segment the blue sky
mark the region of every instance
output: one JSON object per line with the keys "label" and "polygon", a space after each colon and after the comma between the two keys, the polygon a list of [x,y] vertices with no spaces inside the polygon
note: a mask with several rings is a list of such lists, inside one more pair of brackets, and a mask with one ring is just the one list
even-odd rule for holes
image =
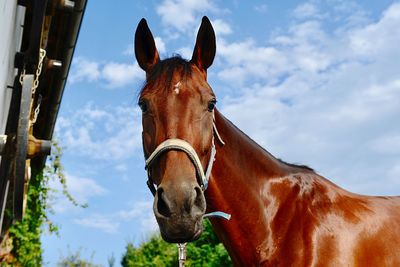
{"label": "blue sky", "polygon": [[43,236],[45,262],[52,267],[61,255],[81,249],[83,256],[107,267],[107,258],[113,254],[119,262],[127,242],[139,243],[157,229],[151,208],[152,197],[145,184],[146,179],[141,144],[141,129],[140,112],[136,105],[138,92],[144,81],[144,74],[135,61],[132,46],[134,32],[140,19],[145,16],[152,31],[162,58],[178,53],[187,58],[191,56],[196,33],[202,16],[207,15],[211,20],[217,33],[217,55],[213,65],[209,70],[209,82],[218,98],[218,108],[240,128],[274,155],[289,162],[307,164],[332,181],[353,192],[377,195],[400,195],[400,126],[398,119],[400,112],[400,49],[400,1],[361,1],[339,0],[317,1],[213,1],[209,0],[117,1],[93,0],[88,3],[56,128],[56,137],[65,149],[63,161],[70,191],[80,203],[88,203],[89,207],[85,209],[74,207],[62,196],[55,194],[52,201],[55,214],[50,217],[60,228],[60,236]]}

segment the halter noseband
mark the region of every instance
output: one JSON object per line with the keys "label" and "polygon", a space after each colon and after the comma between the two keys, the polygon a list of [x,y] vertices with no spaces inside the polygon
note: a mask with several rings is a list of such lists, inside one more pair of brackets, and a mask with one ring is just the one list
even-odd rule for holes
{"label": "halter noseband", "polygon": [[154,184],[151,178],[151,167],[155,160],[162,154],[167,151],[172,150],[176,150],[185,152],[188,156],[195,167],[197,179],[198,182],[203,191],[207,189],[210,176],[214,160],[215,160],[216,150],[214,142],[214,135],[216,136],[221,145],[225,144],[221,138],[216,127],[214,119],[213,120],[213,133],[211,145],[211,152],[209,162],[208,162],[206,171],[204,173],[203,167],[199,158],[195,150],[187,141],[180,139],[174,138],[168,139],[164,141],[159,145],[157,147],[145,161],[145,169],[147,170],[148,176],[147,185],[154,196],[156,193],[156,189]]}

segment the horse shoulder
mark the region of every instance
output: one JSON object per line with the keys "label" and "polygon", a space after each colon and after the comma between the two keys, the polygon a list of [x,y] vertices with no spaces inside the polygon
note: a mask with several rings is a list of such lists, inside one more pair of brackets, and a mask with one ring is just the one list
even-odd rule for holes
{"label": "horse shoulder", "polygon": [[[351,193],[344,190],[321,178],[320,182],[326,190],[324,201],[316,202],[312,206],[318,219],[318,222],[314,230],[313,237],[314,254],[312,266],[400,266],[400,247],[397,245],[400,239],[400,197],[379,197],[365,196]],[[317,190],[322,193],[324,190]]]}
{"label": "horse shoulder", "polygon": [[270,185],[270,190],[279,202],[279,207],[276,212],[271,224],[272,235],[275,243],[275,253],[267,260],[262,261],[269,264],[275,260],[283,266],[293,266],[297,264],[303,266],[353,266],[359,264],[364,267],[366,263],[377,263],[373,266],[399,266],[400,250],[397,245],[400,239],[400,198],[383,198],[362,196],[345,191],[319,175],[311,173],[298,173],[275,179]]}

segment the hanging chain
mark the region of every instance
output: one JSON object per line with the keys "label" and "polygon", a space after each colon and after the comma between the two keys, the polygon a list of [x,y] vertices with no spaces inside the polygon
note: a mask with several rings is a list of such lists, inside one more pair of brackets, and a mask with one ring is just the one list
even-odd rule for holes
{"label": "hanging chain", "polygon": [[[34,82],[33,82],[31,91],[32,95],[32,98],[31,107],[33,107],[34,96],[39,85],[39,79],[42,71],[43,63],[44,59],[46,55],[46,50],[40,48],[38,65],[36,70]],[[34,110],[32,121],[32,125],[36,122],[38,115],[40,111],[40,108],[42,97],[43,96],[39,95],[36,108]],[[19,80],[20,84],[23,85],[23,80],[26,73],[25,69],[24,68],[20,75]]]}
{"label": "hanging chain", "polygon": [[23,81],[25,74],[25,70],[24,68],[20,75],[19,80],[20,84],[23,85]]}
{"label": "hanging chain", "polygon": [[[41,73],[42,69],[43,61],[46,55],[46,50],[40,48],[39,56],[39,60],[37,69],[35,75],[36,73],[36,75],[32,88],[32,94],[34,94],[39,84],[39,77]],[[23,79],[26,73],[25,69],[24,68],[20,75],[19,80],[19,81],[22,86],[23,82]]]}
{"label": "hanging chain", "polygon": [[46,55],[46,50],[40,48],[39,60],[38,65],[36,72],[36,76],[33,84],[32,91],[32,95],[34,95],[38,86],[39,86],[39,78],[42,71],[43,61]]}
{"label": "hanging chain", "polygon": [[[35,81],[34,79],[32,90],[32,100],[33,102],[35,92],[39,85],[39,80],[42,70],[43,62],[46,55],[46,50],[40,48],[39,60],[38,65],[36,72]],[[40,111],[40,107],[42,98],[41,95],[39,95],[36,108],[35,108],[32,120],[32,126],[36,122],[38,115]],[[32,101],[32,105],[33,107],[33,103]]]}
{"label": "hanging chain", "polygon": [[33,117],[32,122],[33,125],[36,122],[38,115],[40,111],[40,107],[42,99],[42,95],[39,94],[36,108],[35,108]]}

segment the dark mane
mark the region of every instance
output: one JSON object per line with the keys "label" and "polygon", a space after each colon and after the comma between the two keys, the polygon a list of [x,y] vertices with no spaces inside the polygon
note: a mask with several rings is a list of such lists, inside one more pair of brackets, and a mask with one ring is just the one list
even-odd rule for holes
{"label": "dark mane", "polygon": [[141,90],[139,94],[141,94],[144,88],[148,87],[156,88],[160,88],[160,86],[155,86],[160,83],[163,84],[162,88],[166,89],[171,88],[172,84],[171,85],[174,71],[179,71],[183,81],[185,81],[187,77],[191,74],[192,69],[191,68],[191,63],[185,59],[184,59],[179,55],[175,55],[171,57],[160,61],[153,67],[153,68],[147,77],[146,83]]}
{"label": "dark mane", "polygon": [[296,164],[285,162],[284,160],[277,158],[278,161],[282,163],[291,167],[293,167],[303,169],[310,171],[315,172],[314,169],[306,165]]}

